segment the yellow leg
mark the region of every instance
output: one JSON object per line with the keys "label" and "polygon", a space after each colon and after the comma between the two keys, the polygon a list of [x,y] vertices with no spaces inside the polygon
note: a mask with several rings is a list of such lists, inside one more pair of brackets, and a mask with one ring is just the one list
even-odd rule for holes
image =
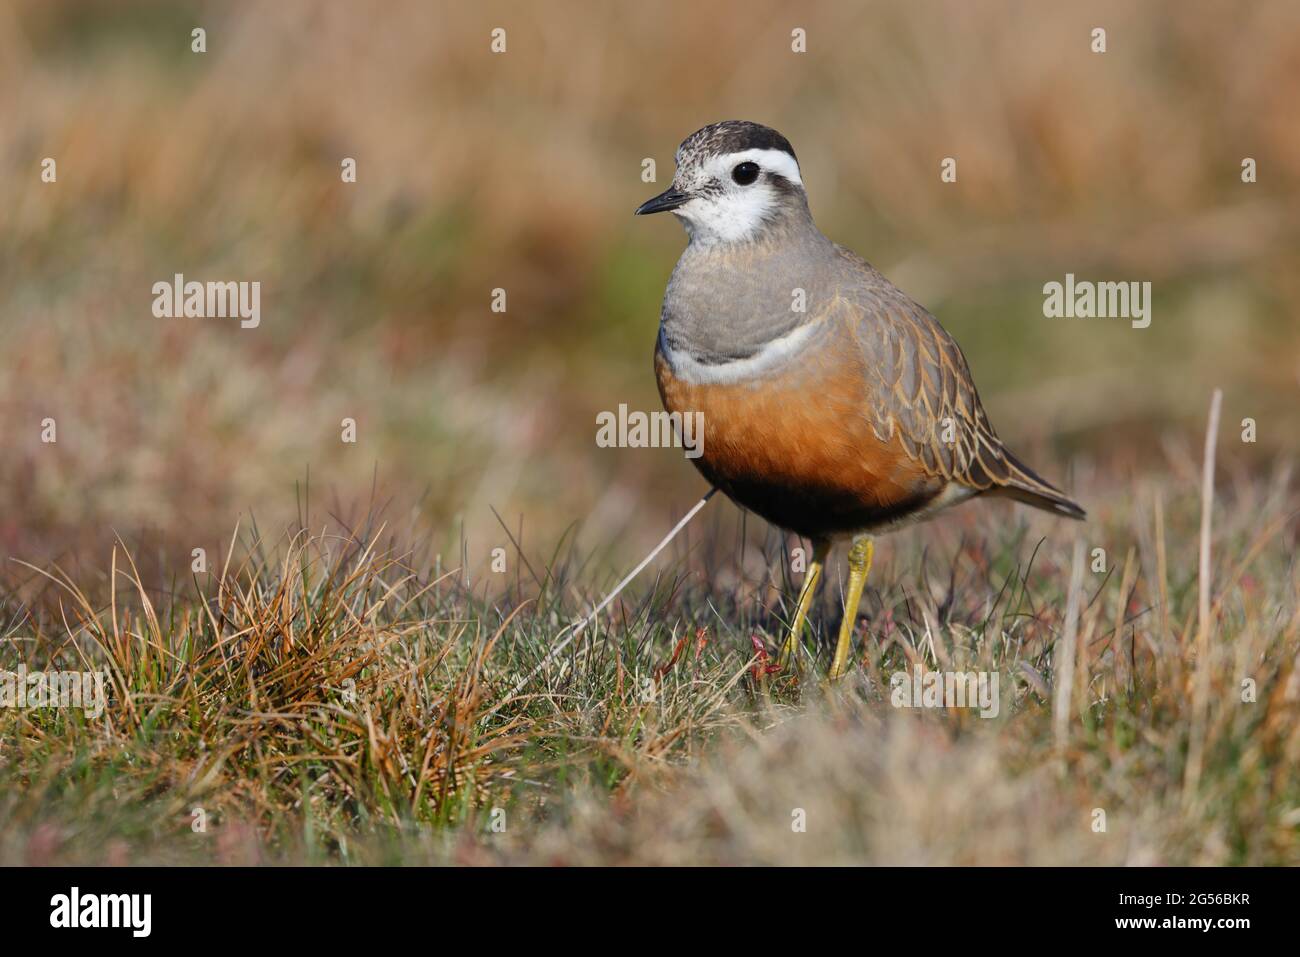
{"label": "yellow leg", "polygon": [[840,678],[846,671],[852,636],[863,589],[871,567],[874,549],[873,542],[871,538],[863,538],[854,542],[848,557],[850,573],[843,620],[841,624],[837,645],[829,676],[833,680]]}
{"label": "yellow leg", "polygon": [[813,541],[813,552],[809,566],[806,571],[804,583],[797,606],[795,615],[790,631],[777,660],[778,667],[784,669],[797,645],[816,587],[821,576],[824,564],[830,548],[829,541]]}

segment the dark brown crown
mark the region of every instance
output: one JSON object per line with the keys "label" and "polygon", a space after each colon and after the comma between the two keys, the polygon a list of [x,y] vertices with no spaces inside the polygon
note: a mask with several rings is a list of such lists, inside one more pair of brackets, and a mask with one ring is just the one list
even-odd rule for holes
{"label": "dark brown crown", "polygon": [[797,157],[789,141],[781,134],[775,130],[754,122],[735,120],[728,120],[707,126],[693,133],[683,141],[678,150],[678,157],[693,155],[723,155],[753,149],[774,149],[784,151],[797,161]]}

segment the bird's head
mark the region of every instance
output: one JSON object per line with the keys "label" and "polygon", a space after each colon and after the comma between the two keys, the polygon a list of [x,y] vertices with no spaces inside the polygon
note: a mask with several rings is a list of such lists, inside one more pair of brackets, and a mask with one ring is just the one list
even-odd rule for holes
{"label": "bird's head", "polygon": [[789,220],[808,217],[808,208],[798,162],[789,141],[776,130],[752,122],[731,120],[704,127],[683,140],[676,153],[677,170],[671,187],[635,210],[637,215],[671,211],[682,220],[693,242],[708,244],[747,242],[762,236],[766,231]]}

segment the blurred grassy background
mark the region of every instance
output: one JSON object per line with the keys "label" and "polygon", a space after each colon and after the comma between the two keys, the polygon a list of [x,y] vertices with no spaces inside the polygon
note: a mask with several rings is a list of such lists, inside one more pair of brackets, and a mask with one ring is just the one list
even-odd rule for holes
{"label": "blurred grassy background", "polygon": [[[101,565],[113,535],[151,543],[158,562],[184,568],[195,545],[218,549],[249,510],[268,526],[296,512],[295,486],[309,475],[314,505],[346,515],[376,499],[470,547],[471,562],[504,540],[490,505],[542,552],[574,522],[587,545],[634,549],[656,539],[704,485],[675,451],[596,448],[595,415],[603,409],[659,407],[650,362],[662,289],[685,237],[672,220],[634,221],[630,210],[670,179],[674,146],[699,125],[736,116],[775,125],[795,143],[821,229],[863,255],[939,316],[964,347],[998,431],[1051,478],[1072,480],[1094,512],[1130,492],[1133,476],[1192,462],[1211,386],[1226,388],[1223,467],[1248,471],[1295,452],[1300,419],[1300,10],[1293,2],[1102,3],[1071,9],[1032,3],[715,4],[449,3],[51,3],[29,0],[0,7],[0,329],[0,555]],[[1042,284],[1065,276],[1154,283],[1153,324],[1143,331],[1117,320],[1045,320]],[[262,281],[262,325],[153,317],[151,284],[180,272],[189,279]],[[1235,442],[1242,416],[1258,420],[1258,445]],[[340,183],[342,157],[358,159],[359,183]],[[357,445],[338,441],[343,416],[359,422]],[[1107,28],[1109,53],[1090,53],[1089,31]],[[939,161],[957,157],[958,183],[940,183]],[[58,445],[39,442],[43,417],[57,418]],[[489,31],[505,27],[509,51],[490,54]],[[657,160],[659,186],[640,181],[642,158]],[[1259,183],[1241,184],[1240,161],[1258,160]],[[508,313],[489,311],[492,288],[508,289]],[[58,184],[40,183],[40,161],[57,159]],[[207,29],[207,54],[189,52],[193,27]],[[807,30],[808,53],[790,52],[792,28]]]}

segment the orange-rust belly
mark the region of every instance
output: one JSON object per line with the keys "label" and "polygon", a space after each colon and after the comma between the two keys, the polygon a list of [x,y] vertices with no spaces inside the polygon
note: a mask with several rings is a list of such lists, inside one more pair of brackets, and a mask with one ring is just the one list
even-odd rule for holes
{"label": "orange-rust belly", "polygon": [[811,538],[830,538],[887,526],[921,508],[942,491],[945,481],[928,476],[903,450],[897,439],[884,443],[875,434],[864,411],[869,400],[859,368],[847,362],[832,370],[810,370],[795,361],[786,371],[767,374],[757,380],[723,384],[692,384],[677,377],[660,351],[656,350],[655,365],[660,394],[668,412],[703,414],[703,452],[693,460],[703,475],[741,505],[780,527]]}

